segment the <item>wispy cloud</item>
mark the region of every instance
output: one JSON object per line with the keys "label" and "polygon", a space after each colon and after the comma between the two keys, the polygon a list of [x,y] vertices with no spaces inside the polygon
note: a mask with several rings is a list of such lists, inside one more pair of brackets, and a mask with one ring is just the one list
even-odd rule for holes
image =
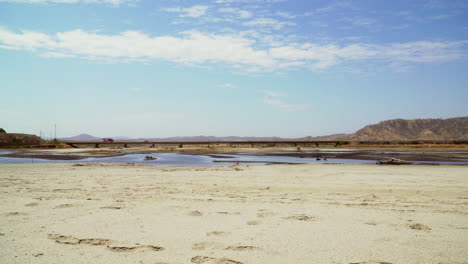
{"label": "wispy cloud", "polygon": [[306,16],[308,16],[320,14],[325,14],[329,13],[338,9],[344,8],[348,8],[352,7],[352,4],[348,1],[337,1],[335,2],[330,4],[326,6],[314,9],[303,14]]}
{"label": "wispy cloud", "polygon": [[282,92],[281,92],[266,90],[261,91],[268,97],[282,97],[286,96],[286,94]]}
{"label": "wispy cloud", "polygon": [[276,30],[280,30],[286,26],[292,26],[297,25],[293,22],[287,21],[280,21],[275,19],[269,18],[260,18],[245,22],[243,24],[244,26],[255,27],[259,27],[272,28]]}
{"label": "wispy cloud", "polygon": [[438,9],[468,9],[468,2],[465,0],[452,0],[448,1],[444,0],[429,0],[427,1],[426,2],[425,7],[429,8]]}
{"label": "wispy cloud", "polygon": [[283,18],[289,19],[293,19],[297,17],[297,15],[292,14],[288,12],[283,12],[279,11],[281,12],[276,12],[275,15]]}
{"label": "wispy cloud", "polygon": [[218,4],[226,4],[243,3],[273,3],[284,2],[288,0],[215,0],[214,2]]}
{"label": "wispy cloud", "polygon": [[206,13],[209,8],[209,6],[197,5],[194,6],[185,8],[181,7],[164,8],[163,11],[168,12],[175,13],[179,13],[179,17],[186,17],[197,18],[202,16],[206,14]]}
{"label": "wispy cloud", "polygon": [[349,23],[351,23],[357,26],[363,26],[372,25],[376,23],[378,21],[374,19],[366,17],[347,17],[340,20]]}
{"label": "wispy cloud", "polygon": [[263,103],[277,107],[283,110],[290,111],[295,111],[308,109],[311,106],[308,104],[293,104],[285,103],[282,98],[287,96],[285,95],[287,94],[273,91],[266,91],[268,90],[262,92],[265,94],[263,98]]}
{"label": "wispy cloud", "polygon": [[0,0],[0,2],[22,3],[37,4],[48,4],[52,3],[61,4],[85,3],[93,3],[102,4],[100,3],[115,5],[113,6],[118,6],[125,3],[130,3],[138,1],[139,0]]}
{"label": "wispy cloud", "polygon": [[437,15],[429,17],[432,20],[442,20],[447,19],[451,17],[452,17],[452,15],[446,14],[439,14],[441,15]]}
{"label": "wispy cloud", "polygon": [[229,83],[224,83],[226,84],[221,84],[216,87],[223,88],[227,88],[231,89],[233,88],[237,88],[237,86],[233,84]]}
{"label": "wispy cloud", "polygon": [[182,32],[177,36],[152,36],[136,31],[128,31],[113,35],[108,35],[78,30],[57,33],[52,35],[31,31],[14,32],[0,28],[0,48],[12,50],[25,50],[39,53],[46,57],[60,58],[65,57],[74,57],[96,61],[115,62],[149,61],[162,60],[189,65],[214,64],[221,64],[245,71],[272,71],[280,69],[293,69],[299,67],[322,70],[343,64],[369,62],[379,62],[387,65],[398,63],[414,64],[419,63],[438,63],[463,59],[467,59],[468,53],[465,47],[468,41],[421,41],[401,43],[375,44],[356,43],[347,45],[286,42],[270,46],[258,45],[258,41],[262,36],[231,34],[216,34],[193,31]]}
{"label": "wispy cloud", "polygon": [[72,58],[76,57],[75,55],[61,52],[45,52],[40,54],[41,57],[50,58]]}
{"label": "wispy cloud", "polygon": [[233,8],[229,7],[227,8],[220,8],[219,7],[218,12],[222,13],[226,13],[234,15],[239,18],[244,19],[245,19],[249,18],[253,16],[253,13],[247,10],[243,10],[238,8]]}

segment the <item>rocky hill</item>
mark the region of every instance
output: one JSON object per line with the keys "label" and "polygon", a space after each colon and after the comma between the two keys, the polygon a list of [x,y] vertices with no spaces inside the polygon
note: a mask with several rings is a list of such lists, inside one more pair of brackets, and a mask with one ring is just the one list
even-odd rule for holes
{"label": "rocky hill", "polygon": [[41,144],[42,139],[38,137],[38,136],[26,134],[8,133],[0,133],[0,147],[13,146],[37,145]]}
{"label": "rocky hill", "polygon": [[341,137],[347,140],[360,140],[364,141],[369,140],[440,140],[468,140],[468,117],[457,117],[459,118],[439,119],[421,119],[409,120],[399,119],[383,121],[377,124],[365,126],[365,127],[352,134]]}

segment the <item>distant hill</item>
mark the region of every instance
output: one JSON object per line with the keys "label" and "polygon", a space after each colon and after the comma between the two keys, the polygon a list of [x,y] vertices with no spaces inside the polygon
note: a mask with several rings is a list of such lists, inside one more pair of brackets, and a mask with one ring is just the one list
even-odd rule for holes
{"label": "distant hill", "polygon": [[[143,138],[133,139],[125,137],[113,137],[117,141],[189,141],[261,141],[278,141],[289,140],[306,141],[319,140],[323,141],[332,140],[351,140],[362,141],[383,140],[387,141],[398,140],[468,140],[468,117],[457,117],[459,118],[439,119],[418,119],[410,120],[398,119],[383,121],[377,124],[369,125],[352,134],[338,134],[314,137],[309,136],[301,138],[259,137],[244,137],[230,136],[226,137],[204,136],[180,137],[158,138]],[[68,138],[63,138],[60,140],[69,141],[100,141],[103,139],[86,134],[82,134],[77,136]]]}
{"label": "distant hill", "polygon": [[64,138],[60,138],[60,140],[65,141],[102,141],[102,138],[91,136],[93,135],[85,134],[81,134],[73,137]]}
{"label": "distant hill", "polygon": [[342,133],[340,134],[335,134],[323,136],[318,136],[314,137],[310,136],[298,139],[296,140],[311,141],[321,141],[338,140],[344,139],[349,135],[347,134]]}
{"label": "distant hill", "polygon": [[383,121],[377,124],[365,126],[365,127],[352,134],[341,137],[347,140],[360,140],[364,141],[369,140],[449,140],[468,140],[468,117],[457,117],[459,118],[439,119],[421,119],[409,120],[399,119]]}
{"label": "distant hill", "polygon": [[191,141],[202,142],[207,141],[205,142],[214,141],[276,141],[287,140],[287,139],[276,137],[247,137],[229,136],[225,137],[205,136],[195,136],[191,137],[180,137],[158,138],[143,138],[139,140],[158,141]]}

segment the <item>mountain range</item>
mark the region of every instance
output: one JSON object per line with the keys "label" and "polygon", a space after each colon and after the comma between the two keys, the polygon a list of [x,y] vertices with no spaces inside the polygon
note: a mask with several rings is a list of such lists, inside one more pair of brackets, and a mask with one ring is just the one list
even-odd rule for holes
{"label": "mountain range", "polygon": [[[141,138],[133,139],[125,137],[113,137],[114,140],[121,141],[215,141],[270,141],[293,140],[303,141],[310,140],[348,140],[363,141],[384,140],[388,141],[397,140],[468,140],[468,117],[455,117],[457,118],[439,119],[416,119],[412,120],[398,119],[383,121],[379,123],[366,126],[352,134],[337,134],[324,136],[296,138],[292,139],[288,138],[272,137],[242,137],[230,136],[226,137],[204,136],[175,137],[163,138]],[[60,139],[64,141],[100,141],[103,139],[86,134],[82,134],[74,137]]]}

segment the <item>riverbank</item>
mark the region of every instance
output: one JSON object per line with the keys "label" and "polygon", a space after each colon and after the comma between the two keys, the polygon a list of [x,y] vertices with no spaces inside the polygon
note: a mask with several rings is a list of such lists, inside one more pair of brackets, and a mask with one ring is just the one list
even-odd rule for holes
{"label": "riverbank", "polygon": [[0,263],[194,263],[217,264],[291,263],[464,263],[468,257],[468,169],[463,166],[401,166],[395,167],[368,165],[294,165],[199,167],[161,167],[120,164],[56,164],[0,165],[0,249]]}

